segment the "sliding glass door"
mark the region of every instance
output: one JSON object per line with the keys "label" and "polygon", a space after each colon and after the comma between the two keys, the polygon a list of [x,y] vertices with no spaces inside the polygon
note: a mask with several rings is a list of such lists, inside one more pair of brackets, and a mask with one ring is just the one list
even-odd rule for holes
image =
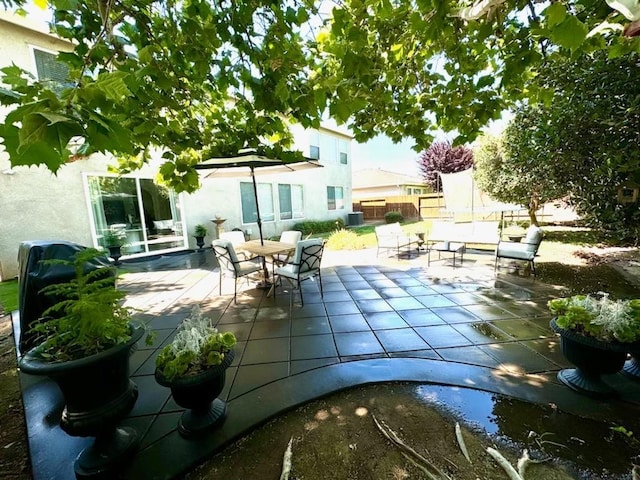
{"label": "sliding glass door", "polygon": [[86,176],[89,199],[93,233],[97,246],[104,246],[103,236],[106,231],[121,231],[126,238],[126,244],[123,249],[125,254],[134,254],[186,248],[187,238],[184,232],[179,198],[174,192],[156,184],[150,179],[126,177],[100,176]]}

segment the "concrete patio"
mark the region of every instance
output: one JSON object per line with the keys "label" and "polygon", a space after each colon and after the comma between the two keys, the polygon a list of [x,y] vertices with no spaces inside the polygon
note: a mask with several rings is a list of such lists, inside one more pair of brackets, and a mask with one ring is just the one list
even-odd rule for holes
{"label": "concrete patio", "polygon": [[[127,271],[119,285],[129,292],[128,304],[141,310],[137,316],[157,332],[152,347],[141,344],[130,360],[133,379],[140,389],[137,403],[124,423],[136,428],[142,437],[140,450],[125,471],[124,478],[167,479],[177,477],[271,417],[310,400],[349,387],[376,382],[411,381],[468,387],[509,395],[532,402],[556,404],[561,411],[612,420],[638,414],[640,386],[619,374],[606,379],[622,394],[618,400],[598,401],[575,393],[555,380],[557,371],[569,366],[559,350],[559,342],[550,328],[546,301],[562,294],[562,290],[503,269],[496,276],[491,254],[465,254],[464,265],[453,268],[448,258],[433,262],[428,268],[425,254],[406,259],[375,257],[375,249],[358,252],[326,252],[323,261],[323,299],[315,282],[304,283],[304,308],[299,305],[299,296],[279,288],[276,297],[266,297],[266,291],[244,286],[234,306],[232,280],[223,282],[223,296],[218,296],[218,273],[210,250],[124,264]],[[182,410],[171,400],[170,391],[154,382],[154,358],[195,304],[223,330],[234,332],[238,339],[235,359],[227,374],[227,382],[222,396],[228,401],[228,416],[221,428],[198,440],[184,440],[175,430]],[[90,439],[68,437],[57,426],[61,408],[61,396],[52,381],[21,375],[34,479],[74,479],[73,460]]]}

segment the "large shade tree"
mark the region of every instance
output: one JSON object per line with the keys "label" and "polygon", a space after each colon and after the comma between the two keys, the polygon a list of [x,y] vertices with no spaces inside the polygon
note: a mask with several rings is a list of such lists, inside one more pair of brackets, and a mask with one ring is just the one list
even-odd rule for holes
{"label": "large shade tree", "polygon": [[560,61],[551,63],[541,71],[538,80],[541,86],[554,93],[553,100],[546,105],[524,106],[505,131],[504,150],[507,161],[504,166],[505,175],[516,178],[516,183],[538,185],[546,189],[553,187],[568,193],[570,201],[587,221],[596,226],[616,230],[622,238],[638,241],[640,237],[640,203],[622,203],[618,197],[618,191],[623,187],[640,187],[640,83],[637,76],[640,71],[640,57],[633,55],[612,59],[603,53],[595,53],[572,61]]}
{"label": "large shade tree", "polygon": [[499,201],[525,206],[528,212],[531,224],[538,225],[536,212],[544,203],[561,198],[567,194],[567,190],[563,183],[557,181],[553,163],[549,161],[549,156],[545,146],[533,141],[534,133],[530,128],[538,113],[534,110],[530,112],[519,111],[504,134],[505,140],[499,137],[488,135],[479,138],[474,149],[475,179],[480,190]]}
{"label": "large shade tree", "polygon": [[[345,0],[333,3],[310,0],[231,1],[191,0],[49,0],[54,13],[53,32],[73,43],[74,50],[58,57],[69,66],[72,85],[59,95],[47,85],[35,82],[15,66],[3,70],[2,82],[10,88],[0,90],[0,103],[15,108],[0,128],[0,137],[13,165],[45,164],[53,172],[68,162],[97,151],[107,151],[127,159],[122,166],[132,169],[147,160],[149,147],[163,148],[166,162],[160,170],[167,183],[180,191],[197,189],[198,180],[193,164],[205,157],[236,153],[239,148],[253,148],[266,154],[299,159],[300,152],[290,152],[292,144],[289,123],[298,122],[305,127],[317,126],[324,113],[349,124],[359,142],[384,133],[396,142],[408,136],[415,139],[418,152],[429,146],[437,129],[458,132],[458,142],[470,141],[489,120],[499,117],[503,109],[524,98],[536,101],[550,97],[548,91],[531,82],[540,66],[557,56],[577,57],[595,49],[605,49],[617,57],[639,49],[638,39],[621,36],[621,31],[638,12],[634,2],[617,2],[618,11],[599,0],[564,0],[549,2],[510,0]],[[0,0],[5,7],[18,7],[24,0]],[[329,16],[319,14],[328,5],[335,5]],[[621,3],[629,3],[631,11],[619,12]],[[72,138],[81,146],[70,148]]]}

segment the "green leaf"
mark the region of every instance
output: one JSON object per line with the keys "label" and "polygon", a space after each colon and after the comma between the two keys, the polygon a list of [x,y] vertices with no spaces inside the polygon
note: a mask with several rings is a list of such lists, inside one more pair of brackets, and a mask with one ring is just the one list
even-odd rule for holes
{"label": "green leaf", "polygon": [[551,39],[560,46],[573,51],[580,47],[584,41],[588,32],[587,26],[574,16],[569,16],[551,31]]}
{"label": "green leaf", "polygon": [[548,7],[544,10],[543,14],[547,21],[547,27],[551,28],[561,23],[565,19],[566,15],[566,7],[562,3],[558,2],[554,2]]}
{"label": "green leaf", "polygon": [[113,72],[103,73],[98,78],[94,85],[105,94],[106,98],[115,101],[119,101],[126,97],[131,96],[131,93],[125,82],[128,75],[127,73],[119,71],[115,71]]}
{"label": "green leaf", "polygon": [[476,84],[476,88],[480,89],[493,84],[495,80],[493,76],[489,75],[486,75],[479,78]]}
{"label": "green leaf", "polygon": [[10,85],[14,87],[23,87],[27,86],[29,82],[28,82],[27,78],[32,78],[34,77],[14,64],[10,66],[0,69],[3,74],[1,78],[3,83]]}
{"label": "green leaf", "polygon": [[71,138],[78,135],[82,135],[83,131],[81,127],[73,120],[58,114],[51,112],[41,111],[27,114],[23,117],[19,135],[20,144],[18,154],[24,152],[35,144],[42,142],[62,156],[68,155],[67,146]]}

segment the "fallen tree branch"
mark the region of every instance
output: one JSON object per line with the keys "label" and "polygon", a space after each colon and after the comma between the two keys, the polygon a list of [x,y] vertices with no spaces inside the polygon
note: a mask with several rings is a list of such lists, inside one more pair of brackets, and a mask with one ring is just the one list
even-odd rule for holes
{"label": "fallen tree branch", "polygon": [[494,449],[489,446],[486,451],[490,454],[505,471],[510,479],[511,480],[524,480],[521,476],[506,459],[501,453]]}
{"label": "fallen tree branch", "polygon": [[292,464],[292,445],[293,437],[291,437],[289,441],[283,457],[283,465],[280,480],[288,480],[289,478],[291,468]]}
{"label": "fallen tree branch", "polygon": [[423,466],[429,470],[431,475],[437,480],[444,479],[451,480],[449,476],[447,475],[412,448],[403,442],[395,432],[389,427],[386,424],[383,420],[378,421],[374,414],[371,415],[377,427],[385,437],[405,452],[416,460],[422,463]]}
{"label": "fallen tree branch", "polygon": [[456,422],[455,427],[455,432],[458,443],[461,450],[463,454],[469,463],[472,464],[468,451],[466,447],[459,422]]}

